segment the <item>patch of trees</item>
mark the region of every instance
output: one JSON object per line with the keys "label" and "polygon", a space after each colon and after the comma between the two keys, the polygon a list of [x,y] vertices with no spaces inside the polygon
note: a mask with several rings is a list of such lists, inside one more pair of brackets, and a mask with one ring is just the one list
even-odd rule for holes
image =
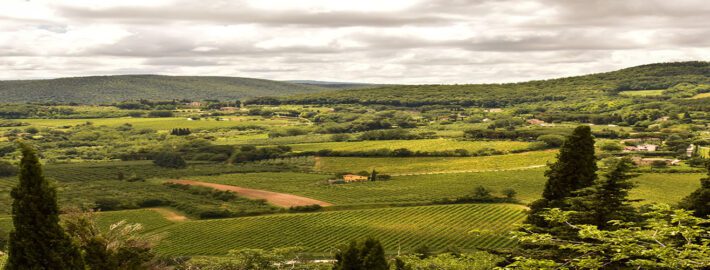
{"label": "patch of trees", "polygon": [[434,201],[435,204],[451,204],[474,203],[516,203],[518,202],[516,198],[517,193],[514,189],[510,188],[506,188],[500,191],[499,195],[494,194],[494,191],[490,189],[483,186],[476,186],[471,194],[451,199],[450,198],[446,198]]}
{"label": "patch of trees", "polygon": [[148,113],[148,117],[173,117],[174,115],[172,111],[169,111],[162,110],[158,111],[151,111]]}
{"label": "patch of trees", "polygon": [[290,153],[291,149],[289,146],[284,146],[282,145],[274,147],[257,147],[249,145],[245,145],[240,147],[230,158],[231,163],[239,163],[269,159],[271,159],[283,157]]}
{"label": "patch of trees", "polygon": [[207,187],[194,186],[174,183],[167,182],[163,184],[170,188],[176,189],[196,195],[203,196],[222,201],[231,201],[236,200],[237,196],[234,192],[226,191],[219,190]]}
{"label": "patch of trees", "polygon": [[386,130],[374,130],[363,132],[359,137],[360,140],[407,140],[422,139],[422,135],[415,134],[405,129],[390,129]]}
{"label": "patch of trees", "polygon": [[336,151],[328,149],[325,149],[317,151],[307,151],[293,154],[293,155],[308,156],[329,156],[352,157],[413,157],[417,156],[446,157],[457,157],[480,156],[500,155],[506,153],[505,152],[489,148],[480,149],[472,152],[465,149],[461,149],[438,151],[415,151],[405,148],[392,149],[384,148],[379,149],[358,151]]}
{"label": "patch of trees", "polygon": [[158,166],[162,167],[179,169],[187,167],[187,164],[180,154],[172,152],[161,152],[156,154],[153,158],[153,163]]}
{"label": "patch of trees", "polygon": [[[481,139],[504,140],[519,140],[532,141],[544,135],[550,135],[565,136],[570,134],[570,130],[566,128],[547,128],[533,129],[515,130],[485,129],[475,128],[473,129],[468,129],[464,131],[464,138],[471,139]],[[604,129],[593,133],[594,137],[615,139],[628,137],[628,134],[608,129]],[[550,139],[547,137],[543,139]]]}
{"label": "patch of trees", "polygon": [[192,133],[190,129],[188,128],[176,128],[171,130],[170,134],[176,136],[184,136],[189,135]]}

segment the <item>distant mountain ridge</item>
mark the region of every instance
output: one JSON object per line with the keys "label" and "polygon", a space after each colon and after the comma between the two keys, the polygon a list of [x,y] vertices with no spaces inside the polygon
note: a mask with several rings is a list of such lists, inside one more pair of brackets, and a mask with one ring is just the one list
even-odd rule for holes
{"label": "distant mountain ridge", "polygon": [[268,96],[280,96],[298,94],[315,93],[332,90],[332,88],[261,79],[234,77],[200,76],[131,75],[74,77],[40,80],[16,80],[0,81],[0,103],[52,102],[65,103],[110,103],[128,100],[148,99],[153,100],[164,100],[179,99],[202,100],[208,99],[231,100]]}

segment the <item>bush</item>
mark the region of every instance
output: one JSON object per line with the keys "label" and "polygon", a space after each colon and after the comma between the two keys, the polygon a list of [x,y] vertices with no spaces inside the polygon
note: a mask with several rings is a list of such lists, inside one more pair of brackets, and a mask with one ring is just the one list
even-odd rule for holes
{"label": "bush", "polygon": [[172,117],[174,116],[173,112],[169,111],[152,111],[147,115],[150,117]]}
{"label": "bush", "polygon": [[187,167],[185,160],[179,154],[171,152],[163,152],[156,154],[153,160],[154,164],[161,167],[172,168],[183,168]]}
{"label": "bush", "polygon": [[289,208],[289,211],[292,212],[313,212],[318,211],[322,209],[322,206],[317,204],[312,204],[314,205],[297,206],[293,206]]}
{"label": "bush", "polygon": [[331,136],[331,140],[338,142],[340,142],[349,141],[351,137],[347,134],[335,134]]}
{"label": "bush", "polygon": [[543,142],[549,147],[560,147],[564,141],[565,137],[560,135],[556,135],[550,134],[548,135],[542,135],[537,138],[537,140]]}
{"label": "bush", "polygon": [[0,177],[8,177],[17,175],[18,171],[17,167],[8,162],[2,161],[0,161]]}
{"label": "bush", "polygon": [[619,151],[623,150],[623,146],[617,143],[613,142],[609,142],[602,144],[600,147],[601,150],[612,152]]}

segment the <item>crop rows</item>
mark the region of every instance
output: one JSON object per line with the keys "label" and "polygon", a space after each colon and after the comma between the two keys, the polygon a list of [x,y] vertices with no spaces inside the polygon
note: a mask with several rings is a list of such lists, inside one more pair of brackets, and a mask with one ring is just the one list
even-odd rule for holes
{"label": "crop rows", "polygon": [[323,212],[302,214],[276,215],[230,219],[184,222],[157,230],[167,236],[157,248],[160,253],[175,255],[220,255],[237,248],[269,248],[293,246],[302,246],[315,253],[328,253],[338,245],[354,239],[371,236],[381,240],[388,251],[393,252],[399,249],[403,251],[411,250],[425,243],[434,249],[443,249],[449,246],[454,246],[465,249],[511,247],[515,242],[505,234],[524,218],[520,206],[483,204],[485,205],[456,205],[409,207]]}
{"label": "crop rows", "polygon": [[348,142],[307,143],[289,145],[296,151],[316,151],[324,149],[328,149],[336,151],[360,151],[375,150],[385,148],[389,149],[406,148],[412,151],[423,151],[428,152],[464,149],[470,152],[474,152],[482,149],[489,148],[501,151],[523,150],[529,147],[531,143],[516,141],[462,141],[447,139],[425,139],[423,140],[392,140],[370,141]]}

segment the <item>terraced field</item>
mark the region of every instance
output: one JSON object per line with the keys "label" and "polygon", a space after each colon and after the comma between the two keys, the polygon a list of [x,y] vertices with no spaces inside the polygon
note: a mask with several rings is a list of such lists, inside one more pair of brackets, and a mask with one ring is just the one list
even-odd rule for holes
{"label": "terraced field", "polygon": [[394,174],[430,173],[443,172],[456,172],[487,171],[517,169],[527,167],[544,165],[549,161],[553,161],[557,151],[536,151],[514,154],[478,157],[421,157],[399,158],[370,158],[348,157],[321,157],[316,162],[315,169],[316,171],[333,173],[338,172],[349,172],[368,171],[375,169],[381,173]]}
{"label": "terraced field", "polygon": [[384,148],[393,150],[400,148],[406,148],[413,151],[423,151],[427,152],[463,149],[472,152],[482,150],[487,148],[505,152],[528,149],[531,143],[527,142],[511,141],[465,141],[449,139],[427,139],[423,140],[393,140],[371,141],[345,142],[309,143],[290,145],[294,151],[316,151],[326,149],[337,151],[364,151],[382,149]]}
{"label": "terraced field", "polygon": [[[437,250],[453,245],[464,249],[509,247],[515,242],[507,236],[507,232],[524,219],[521,205],[475,204],[473,205],[455,205],[389,208],[264,216],[227,219],[184,222],[156,230],[157,233],[162,233],[166,236],[157,249],[159,253],[174,255],[224,255],[229,249],[242,248],[265,248],[295,246],[302,246],[315,253],[328,253],[336,246],[357,238],[372,236],[381,240],[388,252],[395,252],[399,247],[404,251],[411,250],[424,243]],[[480,233],[471,233],[477,229]]]}

